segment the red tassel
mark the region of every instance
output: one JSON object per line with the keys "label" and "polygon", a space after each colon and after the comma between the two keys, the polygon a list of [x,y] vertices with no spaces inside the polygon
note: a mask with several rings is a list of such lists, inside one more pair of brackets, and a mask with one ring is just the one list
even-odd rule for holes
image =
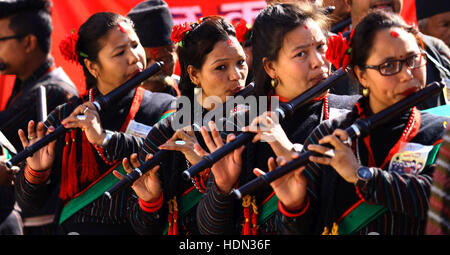
{"label": "red tassel", "polygon": [[257,223],[258,217],[258,209],[256,203],[256,197],[253,196],[251,205],[252,209],[251,222],[252,220],[252,235],[257,235],[257,231],[258,227]]}
{"label": "red tassel", "polygon": [[173,231],[172,218],[172,213],[169,213],[168,218],[169,225],[168,230],[168,235],[173,235]]}
{"label": "red tassel", "polygon": [[77,168],[76,153],[76,130],[72,130],[71,132],[66,134],[66,144],[64,148],[63,155],[63,161],[61,179],[61,184],[59,196],[62,200],[66,200],[70,198],[78,192]]}
{"label": "red tassel", "polygon": [[250,211],[251,201],[251,197],[250,195],[246,195],[243,199],[242,205],[244,208],[243,213],[244,211],[244,219],[242,233],[244,235],[250,235]]}
{"label": "red tassel", "polygon": [[244,207],[244,222],[243,231],[243,235],[250,235],[250,210],[247,206],[245,209]]}
{"label": "red tassel", "polygon": [[177,224],[178,214],[178,210],[175,210],[173,214],[173,235],[179,235],[178,222]]}
{"label": "red tassel", "polygon": [[70,138],[70,133],[66,133],[65,138],[65,143],[63,151],[62,166],[63,169],[67,167],[67,160],[70,150],[69,152]]}
{"label": "red tassel", "polygon": [[257,214],[255,214],[253,213],[251,217],[252,218],[251,222],[252,220],[252,225],[251,234],[253,235],[257,235]]}
{"label": "red tassel", "polygon": [[82,132],[82,154],[81,169],[81,173],[80,182],[83,183],[87,182],[91,182],[97,179],[99,176],[98,166],[92,146],[89,142],[84,132]]}
{"label": "red tassel", "polygon": [[65,144],[63,150],[62,160],[62,164],[61,169],[62,167],[61,176],[61,184],[59,196],[61,199],[65,200],[65,198],[67,198],[66,190],[62,187],[66,187],[67,185],[68,176],[67,175],[67,165],[68,159],[67,161],[70,151],[70,134],[68,131],[65,136]]}
{"label": "red tassel", "polygon": [[178,216],[178,208],[177,203],[176,196],[175,196],[172,201],[173,203],[173,227],[172,234],[175,235],[179,235],[178,222],[177,224]]}
{"label": "red tassel", "polygon": [[174,198],[169,200],[168,203],[169,210],[168,219],[168,225],[169,223],[168,231],[168,235],[179,235],[179,230],[177,221],[178,219],[178,210],[176,196]]}
{"label": "red tassel", "polygon": [[169,223],[168,230],[168,235],[173,235],[173,224],[172,226],[173,218],[173,213],[172,200],[169,200],[168,203],[169,210],[168,217],[168,225]]}

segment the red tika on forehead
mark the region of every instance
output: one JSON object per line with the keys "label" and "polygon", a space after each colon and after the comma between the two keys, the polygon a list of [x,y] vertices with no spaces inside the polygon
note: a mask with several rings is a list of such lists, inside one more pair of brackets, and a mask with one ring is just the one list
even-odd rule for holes
{"label": "red tika on forehead", "polygon": [[399,37],[399,34],[395,31],[391,30],[390,32],[391,36],[395,38]]}
{"label": "red tika on forehead", "polygon": [[127,33],[127,29],[126,28],[128,27],[126,23],[124,22],[120,22],[118,25],[119,28],[122,33]]}
{"label": "red tika on forehead", "polygon": [[226,45],[230,47],[231,45],[232,47],[232,43],[231,39],[228,39],[226,43],[228,44]]}
{"label": "red tika on forehead", "polygon": [[309,29],[308,26],[304,25],[304,27],[307,31]]}
{"label": "red tika on forehead", "polygon": [[153,56],[157,56],[159,54],[160,50],[161,49],[152,48],[151,47],[150,52],[152,55]]}

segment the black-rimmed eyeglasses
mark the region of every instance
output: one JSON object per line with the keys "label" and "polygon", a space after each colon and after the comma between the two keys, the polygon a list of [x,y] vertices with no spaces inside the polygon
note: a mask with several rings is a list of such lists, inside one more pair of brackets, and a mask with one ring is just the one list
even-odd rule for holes
{"label": "black-rimmed eyeglasses", "polygon": [[406,63],[407,67],[411,69],[419,68],[420,67],[426,65],[427,61],[426,53],[424,52],[420,52],[407,57],[407,58],[400,60],[389,60],[379,65],[368,65],[364,66],[365,68],[374,69],[379,71],[381,75],[388,76],[393,75],[399,73],[402,69],[403,63]]}
{"label": "black-rimmed eyeglasses", "polygon": [[24,35],[12,35],[14,36],[0,37],[0,41],[3,41],[13,39],[18,39],[24,37]]}

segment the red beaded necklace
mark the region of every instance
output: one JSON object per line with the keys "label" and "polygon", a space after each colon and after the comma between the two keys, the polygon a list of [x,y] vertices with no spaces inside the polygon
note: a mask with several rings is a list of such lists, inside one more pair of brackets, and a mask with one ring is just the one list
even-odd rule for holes
{"label": "red beaded necklace", "polygon": [[[421,121],[421,115],[417,108],[413,107],[406,126],[405,127],[400,138],[391,149],[387,155],[384,161],[379,167],[383,168],[392,158],[405,144],[413,139],[417,134],[419,130]],[[369,153],[368,162],[368,167],[376,167],[374,156],[372,149],[370,145],[371,143],[371,139],[370,135],[363,139],[364,142]],[[358,112],[361,118],[365,118],[365,114],[364,114],[360,104],[357,103]],[[356,151],[359,162],[361,162],[359,155],[359,150],[357,147]]]}

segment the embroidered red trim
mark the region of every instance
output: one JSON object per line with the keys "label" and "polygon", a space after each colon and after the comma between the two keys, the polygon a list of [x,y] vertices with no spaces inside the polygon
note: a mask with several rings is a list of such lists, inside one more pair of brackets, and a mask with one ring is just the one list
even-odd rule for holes
{"label": "embroidered red trim", "polygon": [[138,203],[142,210],[148,213],[153,213],[157,211],[162,207],[163,203],[163,194],[162,192],[160,196],[157,201],[151,202],[147,202],[143,200],[140,198],[138,198]]}
{"label": "embroidered red trim", "polygon": [[33,184],[40,184],[46,181],[50,175],[51,169],[49,169],[41,171],[37,171],[26,165],[24,173],[24,177],[25,177],[27,181]]}
{"label": "embroidered red trim", "polygon": [[308,210],[310,203],[310,199],[308,195],[306,198],[306,204],[300,212],[296,213],[293,213],[286,210],[288,209],[285,209],[283,204],[282,204],[280,200],[278,202],[278,208],[280,212],[284,215],[288,217],[295,218],[293,217],[298,217],[304,214]]}

